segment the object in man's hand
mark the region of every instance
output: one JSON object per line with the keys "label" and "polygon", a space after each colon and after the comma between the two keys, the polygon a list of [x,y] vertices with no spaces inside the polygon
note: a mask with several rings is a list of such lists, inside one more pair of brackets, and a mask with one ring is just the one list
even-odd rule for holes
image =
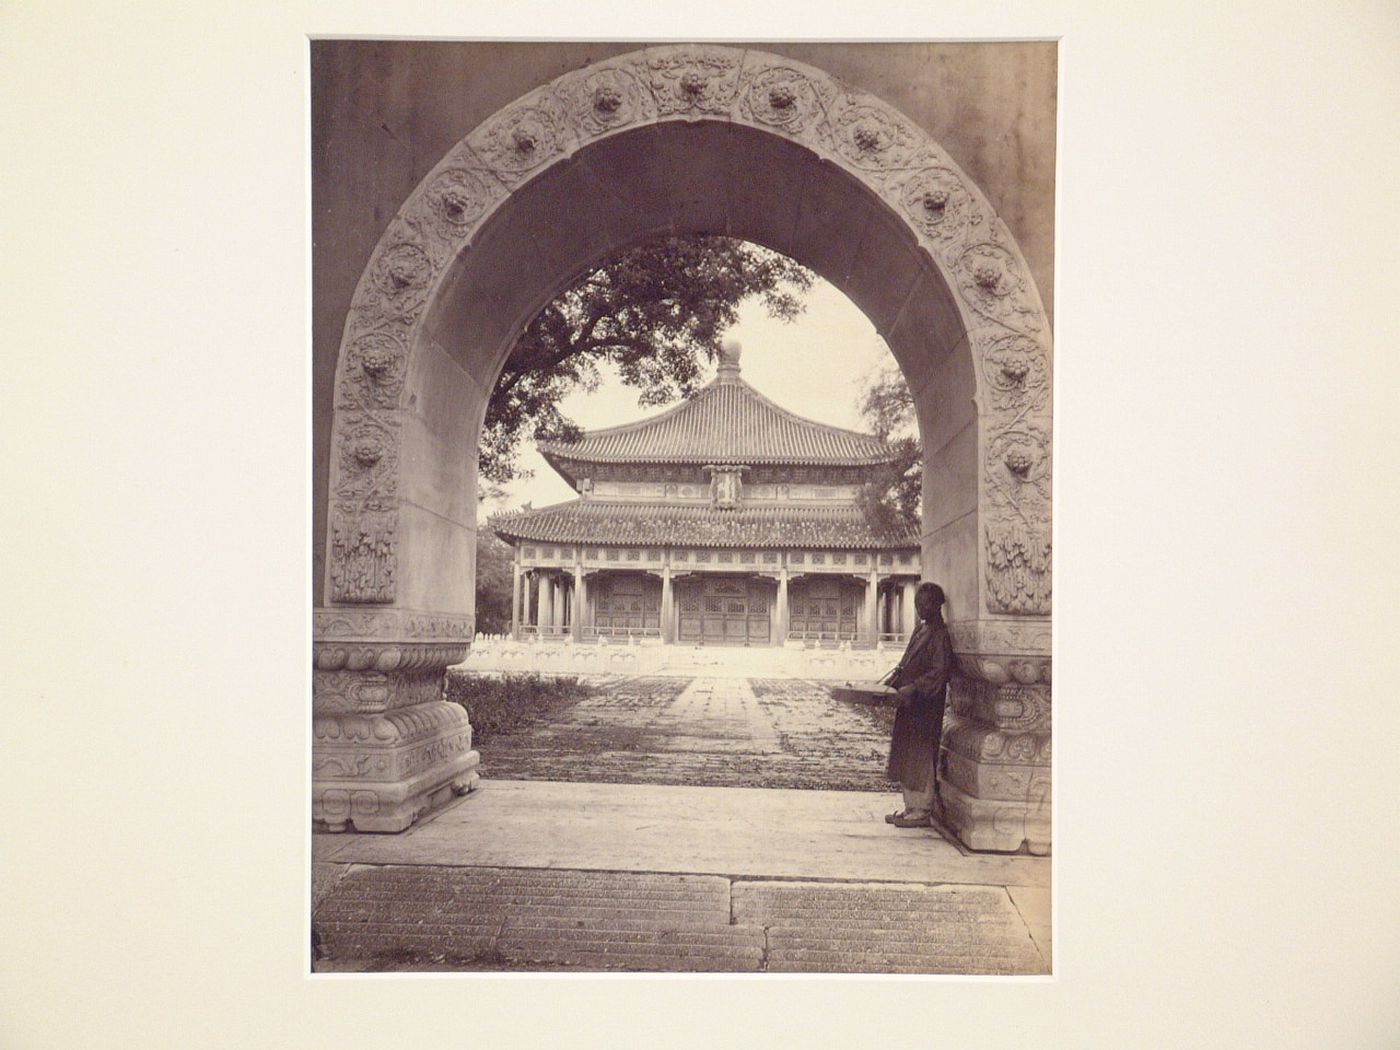
{"label": "object in man's hand", "polygon": [[834,699],[870,705],[896,703],[898,699],[898,691],[879,682],[848,682],[843,685],[830,687]]}

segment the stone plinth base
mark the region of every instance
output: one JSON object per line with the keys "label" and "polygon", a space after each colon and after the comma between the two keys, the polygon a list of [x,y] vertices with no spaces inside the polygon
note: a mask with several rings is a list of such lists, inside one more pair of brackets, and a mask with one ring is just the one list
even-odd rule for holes
{"label": "stone plinth base", "polygon": [[1024,844],[1031,854],[1043,856],[1049,854],[1051,837],[1049,800],[982,799],[969,794],[946,780],[942,780],[939,790],[944,808],[944,821],[964,845],[973,850],[1015,852]]}
{"label": "stone plinth base", "polygon": [[314,719],[313,784],[313,819],[319,831],[395,832],[404,830],[422,814],[477,786],[479,754],[471,748],[472,732],[466,713],[459,705],[436,701],[380,713],[319,715]]}

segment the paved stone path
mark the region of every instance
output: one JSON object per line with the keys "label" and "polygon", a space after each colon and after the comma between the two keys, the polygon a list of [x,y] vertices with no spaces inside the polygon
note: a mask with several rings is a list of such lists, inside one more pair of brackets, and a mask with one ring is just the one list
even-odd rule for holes
{"label": "paved stone path", "polygon": [[548,724],[535,723],[510,733],[493,735],[481,748],[481,775],[501,779],[876,791],[890,788],[883,775],[892,714],[835,701],[825,686],[803,680],[646,677],[623,680],[602,694],[582,700]]}
{"label": "paved stone path", "polygon": [[1037,974],[1049,969],[1008,891],[1000,887],[745,880],[708,875],[620,873],[595,871],[407,866],[349,868],[333,885],[320,887],[316,923],[323,953],[316,970],[583,970],[872,973]]}

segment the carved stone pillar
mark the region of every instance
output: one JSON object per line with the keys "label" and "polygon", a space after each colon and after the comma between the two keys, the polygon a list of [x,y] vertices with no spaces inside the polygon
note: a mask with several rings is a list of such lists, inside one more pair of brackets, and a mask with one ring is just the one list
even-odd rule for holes
{"label": "carved stone pillar", "polygon": [[902,592],[901,629],[905,636],[906,640],[911,636],[918,623],[914,600],[917,587],[917,581],[904,581],[901,586]]}
{"label": "carved stone pillar", "polygon": [[443,699],[444,669],[464,659],[470,649],[471,616],[416,613],[400,609],[366,610],[325,608],[315,613],[313,692],[313,820],[319,829],[332,831],[395,832],[407,828],[419,815],[476,786],[479,755],[472,747],[472,731],[465,709]]}
{"label": "carved stone pillar", "polygon": [[965,846],[977,850],[1016,851],[1024,845],[1031,853],[1041,855],[1050,851],[1051,669],[1049,619],[1012,621],[982,621],[950,625],[958,665],[945,721],[939,779],[945,822]]}

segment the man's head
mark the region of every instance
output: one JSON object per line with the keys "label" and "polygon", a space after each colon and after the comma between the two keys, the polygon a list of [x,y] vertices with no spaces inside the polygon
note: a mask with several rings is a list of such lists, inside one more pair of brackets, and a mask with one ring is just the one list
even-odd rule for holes
{"label": "man's head", "polygon": [[920,584],[916,591],[915,598],[915,609],[920,619],[927,622],[938,617],[946,599],[943,590],[939,585],[929,582],[925,582]]}

